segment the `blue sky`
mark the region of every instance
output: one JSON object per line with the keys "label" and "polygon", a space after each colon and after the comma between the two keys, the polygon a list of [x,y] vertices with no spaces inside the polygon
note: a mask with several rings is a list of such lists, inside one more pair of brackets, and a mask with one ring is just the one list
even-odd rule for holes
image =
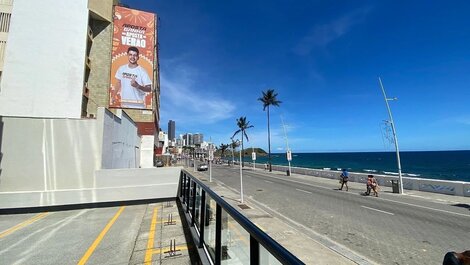
{"label": "blue sky", "polygon": [[267,150],[267,117],[258,99],[267,88],[274,88],[283,104],[271,110],[271,148],[273,152],[284,152],[286,145],[281,119],[282,115],[286,127],[290,148],[295,152],[390,151],[395,148],[384,136],[382,125],[388,116],[378,81],[380,75],[389,97],[398,97],[397,101],[390,101],[401,150],[470,150],[470,109],[468,105],[470,91],[470,1],[290,1],[284,0],[256,1],[123,0],[129,7],[157,13],[160,18],[159,34],[161,77],[161,127],[166,132],[169,119],[176,120],[176,134],[201,132],[206,140],[212,139],[215,144],[226,143],[237,129],[235,120],[243,115],[255,127],[248,130],[249,141],[244,147],[256,146]]}

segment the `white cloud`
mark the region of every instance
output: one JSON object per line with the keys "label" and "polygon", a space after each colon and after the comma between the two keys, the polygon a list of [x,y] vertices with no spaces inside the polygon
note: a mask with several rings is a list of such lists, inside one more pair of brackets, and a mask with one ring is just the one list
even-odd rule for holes
{"label": "white cloud", "polygon": [[162,71],[161,76],[161,95],[160,99],[161,107],[161,116],[162,120],[172,119],[177,121],[182,124],[190,125],[195,123],[210,124],[232,117],[235,107],[233,103],[225,99],[221,96],[208,93],[204,93],[201,89],[195,90],[198,73],[189,67],[179,65],[171,69],[172,73]]}
{"label": "white cloud", "polygon": [[326,47],[328,44],[346,34],[353,26],[362,22],[370,10],[370,8],[366,7],[364,8],[356,9],[349,13],[326,24],[319,25],[315,25],[300,41],[294,48],[294,52],[300,55],[306,55],[310,54],[313,49],[317,47],[322,48]]}

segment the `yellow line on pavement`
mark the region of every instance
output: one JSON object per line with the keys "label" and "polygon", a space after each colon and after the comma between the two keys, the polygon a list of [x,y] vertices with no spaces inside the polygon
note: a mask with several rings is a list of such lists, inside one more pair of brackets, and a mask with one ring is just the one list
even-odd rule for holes
{"label": "yellow line on pavement", "polygon": [[106,226],[92,244],[78,263],[78,265],[85,265],[88,260],[93,253],[96,248],[100,243],[103,238],[125,208],[125,206],[122,206],[114,216],[108,223]]}
{"label": "yellow line on pavement", "polygon": [[155,233],[157,221],[158,211],[157,207],[155,207],[153,211],[152,220],[150,228],[149,235],[145,257],[144,264],[148,265],[151,264],[151,263],[153,252]]}
{"label": "yellow line on pavement", "polygon": [[31,218],[27,220],[8,229],[0,233],[0,238],[2,238],[24,227],[35,222],[36,221],[41,219],[45,217],[48,213],[46,212],[44,213],[42,213],[38,214]]}

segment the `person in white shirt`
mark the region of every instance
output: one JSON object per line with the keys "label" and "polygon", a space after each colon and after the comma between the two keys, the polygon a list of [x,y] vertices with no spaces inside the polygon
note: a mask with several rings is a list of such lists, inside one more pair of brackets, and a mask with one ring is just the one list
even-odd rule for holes
{"label": "person in white shirt", "polygon": [[117,79],[115,87],[117,91],[121,91],[121,107],[126,108],[137,108],[142,109],[146,108],[145,103],[145,97],[146,93],[151,92],[152,81],[143,67],[138,65],[139,55],[139,50],[135,47],[129,47],[127,52],[128,56],[128,63],[119,67],[116,73],[115,78]]}

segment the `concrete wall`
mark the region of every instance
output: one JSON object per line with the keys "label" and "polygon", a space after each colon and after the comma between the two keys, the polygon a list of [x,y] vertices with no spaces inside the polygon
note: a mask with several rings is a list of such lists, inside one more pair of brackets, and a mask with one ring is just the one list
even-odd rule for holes
{"label": "concrete wall", "polygon": [[141,160],[140,167],[143,168],[152,168],[154,163],[153,164],[154,158],[154,138],[156,138],[152,135],[144,135],[142,136],[141,137],[141,151],[140,149],[141,156]]}
{"label": "concrete wall", "polygon": [[96,120],[50,119],[39,119],[2,117],[3,123],[1,151],[2,155],[0,179],[0,191],[35,191],[91,187],[93,184],[92,177],[95,170],[99,168],[101,160],[101,148],[98,137]]}
{"label": "concrete wall", "polygon": [[61,118],[80,118],[83,87],[88,21],[88,0],[43,0],[39,1],[23,0],[14,0],[10,29],[6,50],[0,95],[0,115],[22,117]]}
{"label": "concrete wall", "polygon": [[90,26],[93,32],[93,41],[91,45],[90,53],[89,57],[91,62],[91,71],[88,79],[89,97],[87,108],[87,114],[92,114],[96,116],[98,107],[103,106],[109,106],[109,100],[110,66],[111,61],[112,39],[113,27],[112,23],[93,19]]}
{"label": "concrete wall", "polygon": [[97,119],[43,119],[0,117],[0,192],[27,191],[47,191],[90,188],[94,187],[94,174],[96,169],[107,168],[136,168],[139,164],[139,156],[138,147],[140,143],[140,139],[137,134],[137,128],[130,118],[123,112],[121,117],[115,116],[107,110],[100,108]]}
{"label": "concrete wall", "polygon": [[113,4],[118,1],[112,0],[89,0],[88,2],[88,6],[90,11],[96,14],[100,17],[107,20],[107,21],[111,22],[113,14],[112,15],[113,8]]}
{"label": "concrete wall", "polygon": [[0,209],[7,209],[28,207],[49,206],[81,204],[132,200],[155,199],[174,199],[177,195],[181,167],[172,167],[168,168],[138,169],[123,169],[101,170],[96,171],[93,181],[95,184],[93,188],[64,190],[29,192],[18,192],[12,193],[4,192],[0,192]]}
{"label": "concrete wall", "polygon": [[115,116],[109,111],[107,109],[103,116],[103,122],[104,126],[103,131],[103,155],[101,168],[105,169],[128,168],[137,168],[140,164],[140,137],[138,137],[136,124],[132,120],[124,111],[118,109]]}

